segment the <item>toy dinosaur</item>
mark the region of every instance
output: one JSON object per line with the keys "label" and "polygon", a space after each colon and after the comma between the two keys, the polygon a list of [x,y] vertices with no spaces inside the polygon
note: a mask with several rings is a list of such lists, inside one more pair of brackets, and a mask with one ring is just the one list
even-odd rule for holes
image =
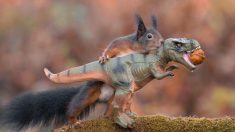
{"label": "toy dinosaur", "polygon": [[[117,110],[117,114],[114,118],[117,123],[123,127],[131,127],[134,121],[130,115],[126,114],[129,109],[130,105],[130,101],[133,95],[133,93],[140,89],[144,86],[149,82],[155,78],[159,80],[169,76],[174,76],[173,72],[168,70],[165,71],[166,66],[170,61],[174,61],[184,65],[188,70],[192,71],[197,67],[191,62],[189,57],[191,53],[198,50],[202,51],[200,45],[196,40],[183,38],[169,38],[164,41],[159,47],[148,54],[132,54],[121,57],[112,58],[104,64],[101,64],[97,61],[89,63],[85,65],[69,69],[56,74],[52,74],[48,69],[44,69],[46,76],[52,81],[58,83],[69,83],[89,80],[93,80],[93,79],[101,81],[115,88],[115,96],[121,97],[115,100],[113,106]],[[76,118],[82,110],[82,108],[73,112],[69,118],[70,122],[76,122],[77,118]],[[177,67],[173,65],[167,69],[173,70]],[[89,99],[86,106],[90,103],[95,100]],[[204,58],[204,54],[202,54],[200,58]],[[98,92],[97,95],[101,95]]]}

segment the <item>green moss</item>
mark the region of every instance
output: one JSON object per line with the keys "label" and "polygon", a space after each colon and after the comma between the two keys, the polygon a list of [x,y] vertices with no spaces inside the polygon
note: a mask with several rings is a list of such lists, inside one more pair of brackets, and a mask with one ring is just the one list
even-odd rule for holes
{"label": "green moss", "polygon": [[235,130],[235,118],[228,117],[220,118],[200,118],[184,117],[180,117],[174,118],[163,116],[142,116],[144,117],[139,117],[135,118],[136,122],[133,129],[126,129],[122,128],[115,124],[112,120],[101,118],[100,118],[93,120],[86,121],[79,125],[78,128],[70,129],[66,126],[63,127],[54,131],[54,132],[58,132],[62,130],[64,130],[64,132],[110,132],[121,131],[142,132],[234,132]]}

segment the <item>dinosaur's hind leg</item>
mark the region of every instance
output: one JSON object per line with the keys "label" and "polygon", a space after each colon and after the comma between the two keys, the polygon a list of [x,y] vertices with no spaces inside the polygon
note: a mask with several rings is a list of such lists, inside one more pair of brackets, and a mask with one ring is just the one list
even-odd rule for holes
{"label": "dinosaur's hind leg", "polygon": [[117,89],[115,94],[114,103],[115,114],[114,119],[116,123],[125,128],[132,128],[135,121],[134,122],[133,116],[135,116],[135,114],[131,112],[130,108],[131,106],[132,99],[135,91],[136,88],[137,90],[137,86],[133,80],[129,89],[124,90],[121,88]]}

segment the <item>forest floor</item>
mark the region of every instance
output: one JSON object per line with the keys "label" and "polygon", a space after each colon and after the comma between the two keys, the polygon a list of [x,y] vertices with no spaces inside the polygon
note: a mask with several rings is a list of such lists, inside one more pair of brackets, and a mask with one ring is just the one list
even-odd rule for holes
{"label": "forest floor", "polygon": [[70,130],[68,126],[64,126],[61,128],[53,130],[53,132],[96,132],[94,131],[101,132],[118,132],[122,131],[127,132],[125,131],[136,132],[234,132],[235,130],[235,117],[212,118],[206,118],[184,117],[177,117],[157,116],[143,116],[139,117],[136,117],[136,122],[133,129],[125,129],[120,127],[113,122],[113,120],[108,119],[104,118],[100,118],[92,120],[88,120],[83,122],[78,126],[76,126],[76,128],[71,129]]}

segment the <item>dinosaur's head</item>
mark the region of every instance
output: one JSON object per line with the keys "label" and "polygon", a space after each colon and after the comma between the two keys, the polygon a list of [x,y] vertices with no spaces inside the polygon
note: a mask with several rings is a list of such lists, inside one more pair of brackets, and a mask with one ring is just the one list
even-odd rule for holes
{"label": "dinosaur's head", "polygon": [[[204,60],[205,56],[203,50],[201,50],[201,47],[198,41],[192,39],[182,38],[171,38],[167,39],[163,42],[164,52],[168,57],[171,61],[174,61],[184,65],[185,67],[191,71],[193,71],[196,67],[195,65],[200,63]],[[192,55],[196,53],[196,52],[200,52],[200,54],[197,54],[197,61],[193,60]]]}

